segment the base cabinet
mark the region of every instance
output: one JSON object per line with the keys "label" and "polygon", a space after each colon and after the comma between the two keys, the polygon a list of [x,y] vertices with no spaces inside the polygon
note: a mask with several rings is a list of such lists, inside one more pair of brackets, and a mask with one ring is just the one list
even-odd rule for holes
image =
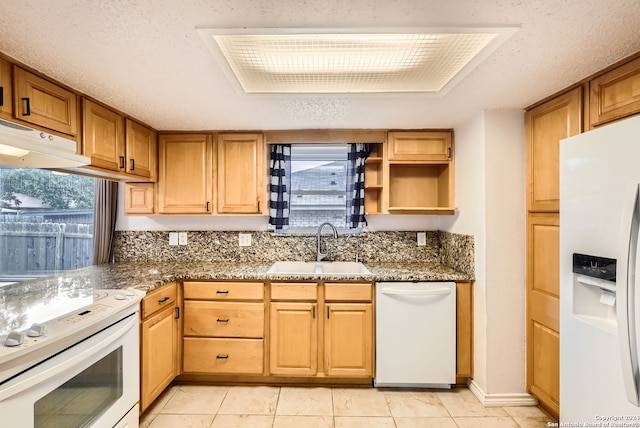
{"label": "base cabinet", "polygon": [[368,303],[364,304],[360,303],[353,304],[339,303],[331,303],[326,306],[326,316],[324,321],[325,347],[325,371],[328,376],[373,376],[373,371],[373,325],[372,304]]}
{"label": "base cabinet", "polygon": [[184,373],[260,375],[264,373],[265,307],[264,302],[264,282],[228,282],[218,281],[214,282],[186,281],[184,285],[183,369]]}
{"label": "base cabinet", "polygon": [[141,343],[141,386],[140,411],[144,412],[149,406],[173,380],[178,373],[178,335],[177,284],[171,283],[150,293],[143,299],[142,306]]}
{"label": "base cabinet", "polygon": [[334,377],[373,377],[373,328],[372,285],[367,283],[328,283],[324,284],[306,283],[276,283],[271,285],[270,326],[270,371],[271,375]]}
{"label": "base cabinet", "polygon": [[317,303],[295,302],[277,302],[271,303],[270,316],[270,373],[276,375],[307,376],[316,376],[318,367],[317,353],[318,335],[318,324],[316,316]]}

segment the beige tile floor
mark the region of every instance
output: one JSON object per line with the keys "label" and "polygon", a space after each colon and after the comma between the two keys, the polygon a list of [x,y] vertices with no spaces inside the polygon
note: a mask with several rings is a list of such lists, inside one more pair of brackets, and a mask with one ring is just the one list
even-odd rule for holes
{"label": "beige tile floor", "polygon": [[245,427],[302,428],[384,428],[439,427],[443,428],[492,427],[547,427],[549,420],[537,407],[483,407],[474,395],[467,388],[456,388],[450,391],[358,388],[241,386],[202,386],[182,385],[168,388],[141,420],[140,428],[241,428]]}

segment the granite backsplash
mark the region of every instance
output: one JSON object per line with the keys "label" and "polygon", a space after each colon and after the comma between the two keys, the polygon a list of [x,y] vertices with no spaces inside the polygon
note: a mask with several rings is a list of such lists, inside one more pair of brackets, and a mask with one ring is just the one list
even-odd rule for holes
{"label": "granite backsplash", "polygon": [[[316,236],[279,235],[264,231],[239,232],[213,231],[188,231],[188,246],[169,246],[168,231],[116,231],[114,242],[114,257],[116,262],[165,261],[191,262],[196,261],[219,262],[274,262],[280,260],[316,260]],[[337,240],[329,236],[322,236],[323,253],[328,247],[331,261],[354,261],[357,253],[359,261],[365,263],[440,263],[470,275],[474,274],[474,243],[473,236],[456,234],[443,231],[426,231],[426,246],[418,246],[416,242],[416,232],[381,231],[383,232],[365,232],[355,235],[340,235]],[[247,247],[239,247],[238,233],[251,233],[252,245]]]}

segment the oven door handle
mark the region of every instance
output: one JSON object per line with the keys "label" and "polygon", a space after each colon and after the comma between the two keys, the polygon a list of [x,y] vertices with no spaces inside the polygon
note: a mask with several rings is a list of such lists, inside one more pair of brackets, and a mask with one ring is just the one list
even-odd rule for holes
{"label": "oven door handle", "polygon": [[[85,360],[95,355],[112,343],[116,342],[129,331],[138,327],[137,311],[136,314],[120,321],[111,327],[99,332],[68,349],[73,349],[70,355],[66,355],[62,361],[45,369],[41,369],[44,364],[35,367],[32,375],[17,375],[15,378],[0,386],[0,402],[6,399],[22,392],[44,381],[60,374],[77,370],[77,366]],[[54,356],[51,360],[46,360],[42,363],[47,363],[58,356]]]}

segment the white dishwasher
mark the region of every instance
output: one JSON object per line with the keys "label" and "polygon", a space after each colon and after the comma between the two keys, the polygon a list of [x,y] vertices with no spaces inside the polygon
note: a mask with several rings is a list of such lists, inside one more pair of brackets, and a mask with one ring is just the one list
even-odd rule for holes
{"label": "white dishwasher", "polygon": [[456,381],[456,284],[452,282],[376,282],[376,361],[375,386],[450,388]]}

